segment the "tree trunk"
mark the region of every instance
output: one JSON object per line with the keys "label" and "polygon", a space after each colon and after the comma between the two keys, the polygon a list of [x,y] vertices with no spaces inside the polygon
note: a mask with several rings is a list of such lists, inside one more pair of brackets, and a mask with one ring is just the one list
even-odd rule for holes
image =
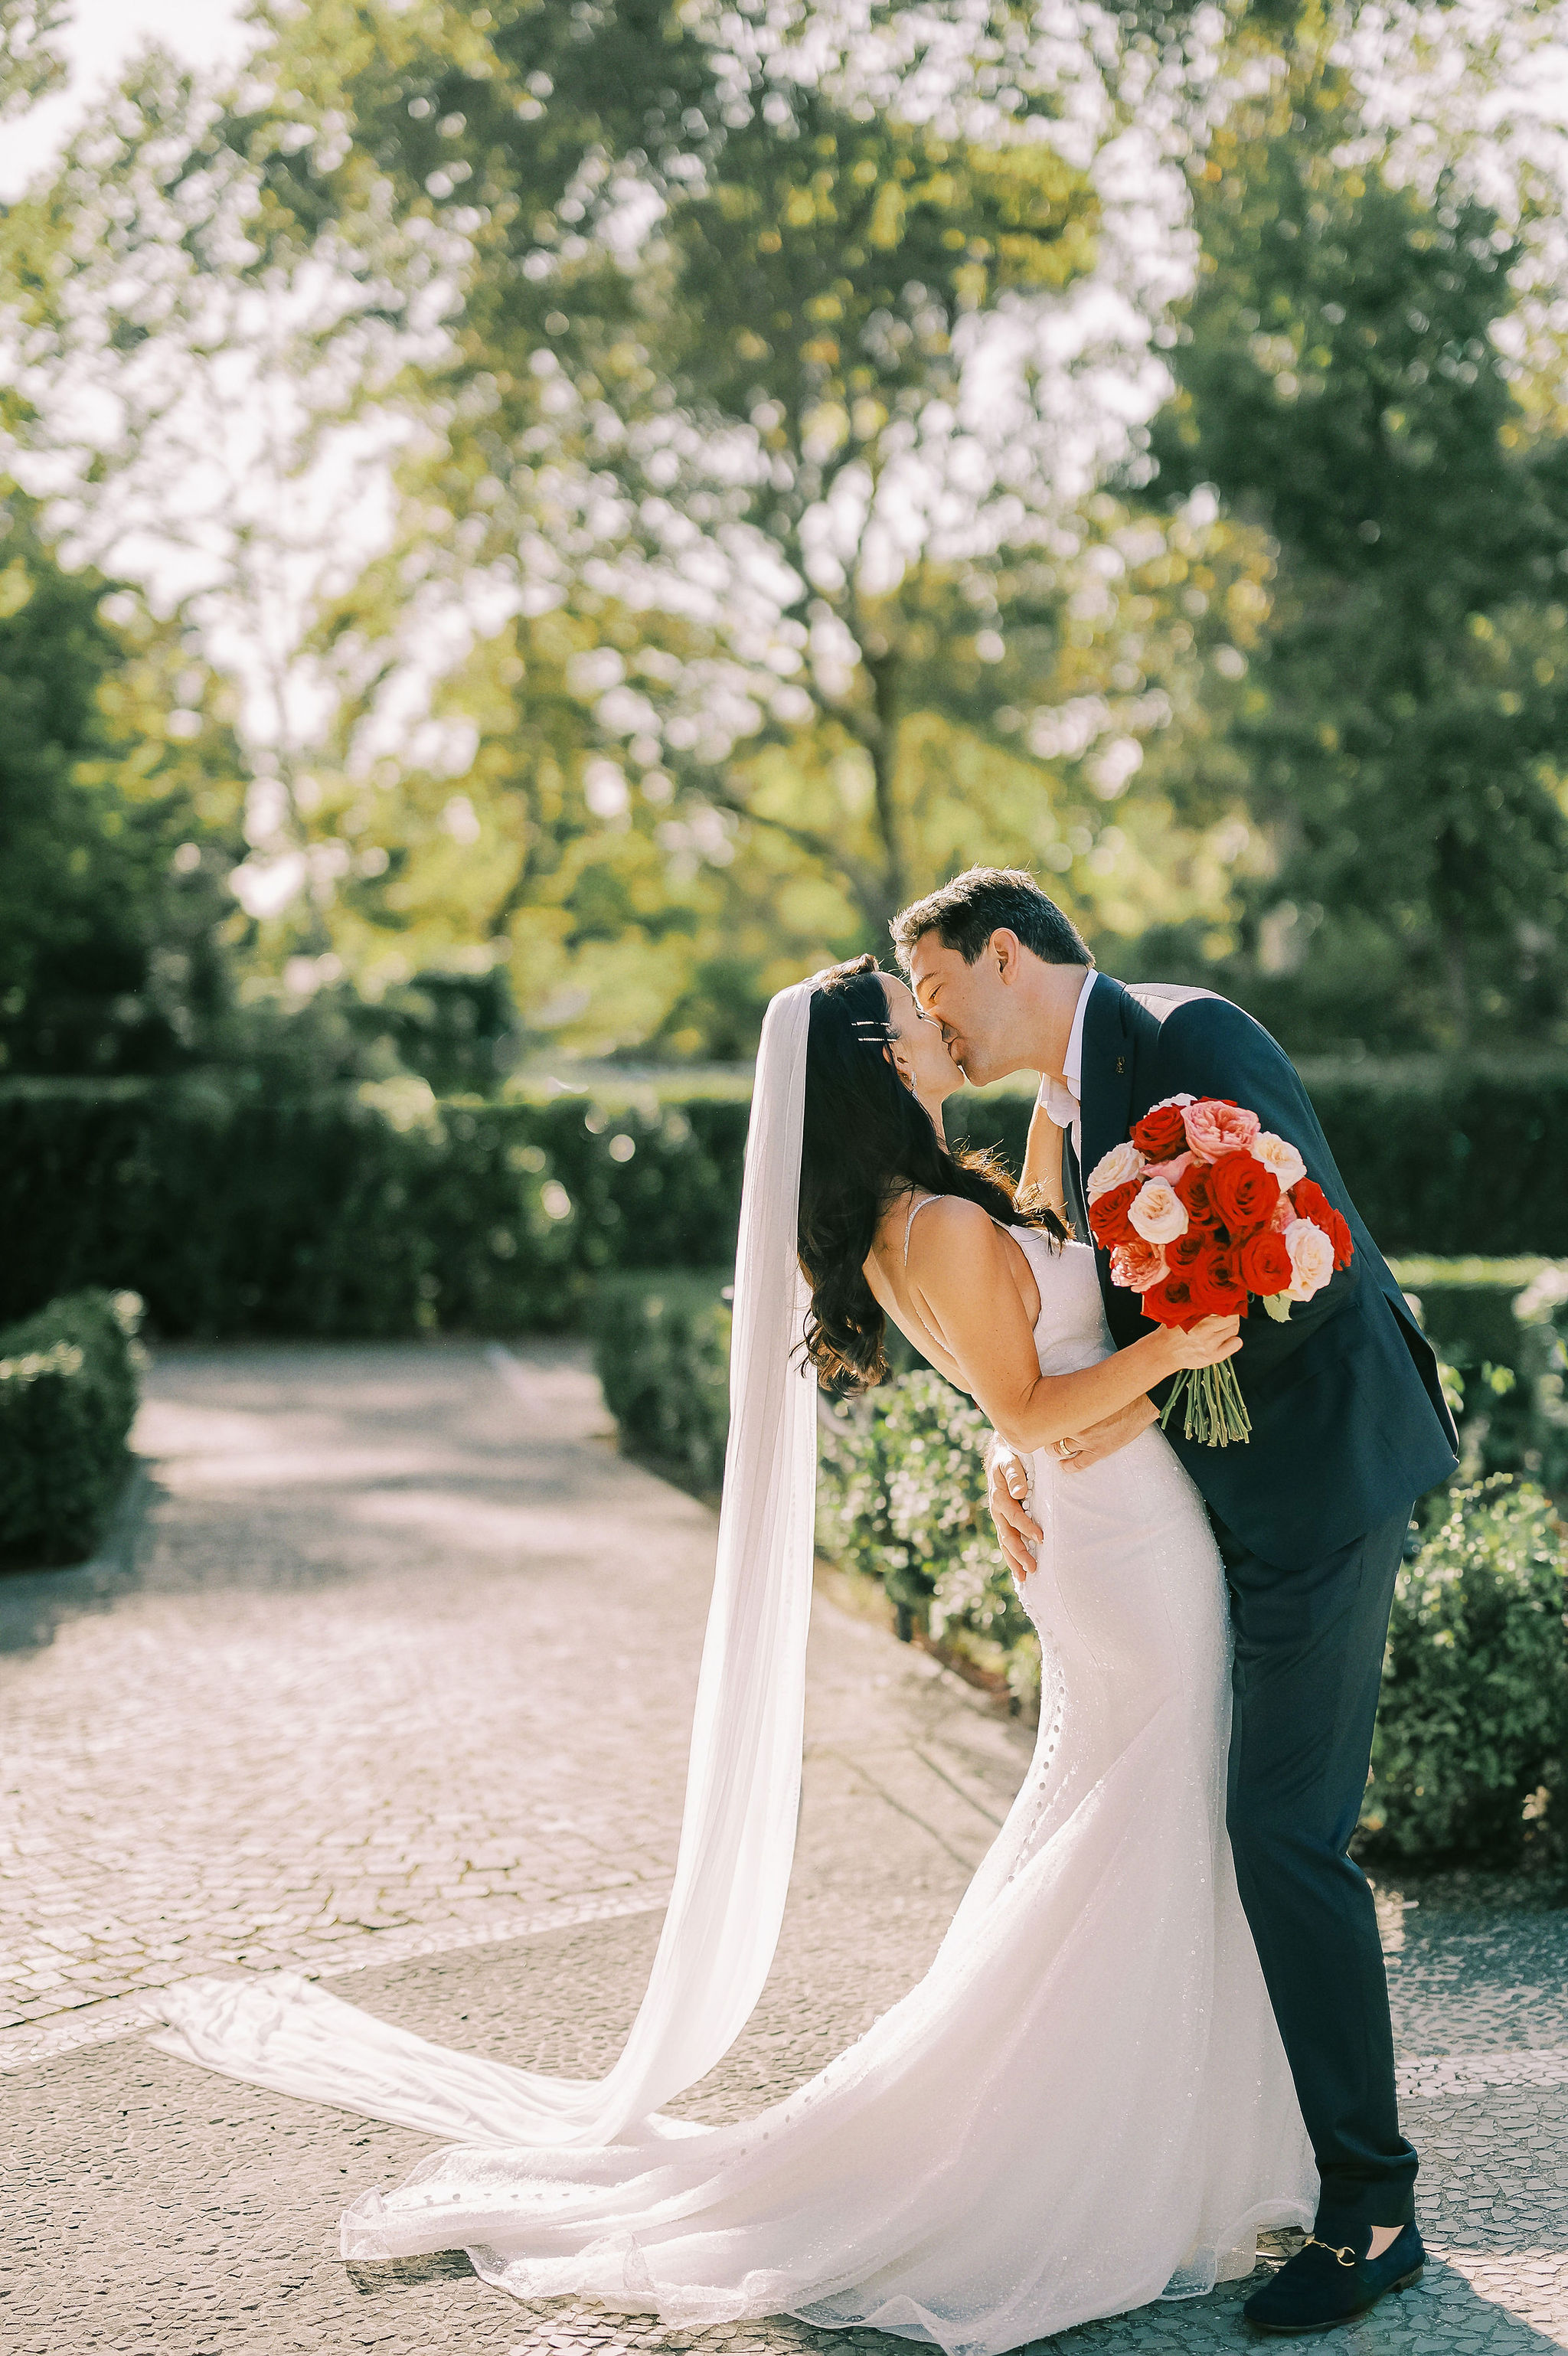
{"label": "tree trunk", "polygon": [[882,904],[874,921],[884,929],[908,899],[908,874],[901,819],[894,793],[899,723],[899,657],[891,653],[878,658],[862,655],[872,682],[877,724],[869,734],[867,748],[873,768],[875,817],[880,853],[879,864]]}

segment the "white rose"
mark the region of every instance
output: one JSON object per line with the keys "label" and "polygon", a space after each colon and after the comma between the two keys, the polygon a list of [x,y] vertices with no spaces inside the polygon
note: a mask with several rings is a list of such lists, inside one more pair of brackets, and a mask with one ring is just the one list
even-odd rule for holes
{"label": "white rose", "polygon": [[1283,1191],[1287,1191],[1306,1174],[1306,1165],[1298,1151],[1287,1141],[1272,1132],[1261,1131],[1247,1150],[1274,1174]]}
{"label": "white rose", "polygon": [[1149,1108],[1151,1111],[1170,1107],[1181,1108],[1197,1101],[1189,1092],[1183,1092],[1161,1100]]}
{"label": "white rose", "polygon": [[1334,1251],[1330,1237],[1311,1220],[1295,1218],[1284,1230],[1283,1238],[1291,1259],[1294,1274],[1287,1290],[1290,1300],[1306,1301],[1329,1282],[1334,1271]]}
{"label": "white rose", "polygon": [[1189,1219],[1186,1209],[1171,1185],[1157,1179],[1146,1183],[1127,1210],[1128,1222],[1148,1244],[1164,1247],[1187,1231]]}
{"label": "white rose", "polygon": [[1128,1140],[1112,1148],[1096,1164],[1087,1181],[1086,1198],[1091,1205],[1104,1194],[1140,1177],[1146,1166],[1146,1158]]}

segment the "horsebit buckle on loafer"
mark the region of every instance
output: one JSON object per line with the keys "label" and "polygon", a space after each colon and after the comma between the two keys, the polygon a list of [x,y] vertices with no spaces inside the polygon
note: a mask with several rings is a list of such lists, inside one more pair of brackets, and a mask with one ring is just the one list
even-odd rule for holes
{"label": "horsebit buckle on loafer", "polygon": [[1359,2263],[1356,2254],[1350,2244],[1339,2246],[1328,2244],[1315,2235],[1307,2237],[1303,2246],[1322,2246],[1335,2256],[1340,2265],[1351,2269]]}

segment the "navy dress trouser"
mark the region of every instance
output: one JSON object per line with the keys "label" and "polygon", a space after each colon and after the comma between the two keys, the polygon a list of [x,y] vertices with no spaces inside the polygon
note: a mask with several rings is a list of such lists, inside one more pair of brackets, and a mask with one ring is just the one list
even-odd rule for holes
{"label": "navy dress trouser", "polygon": [[1264,1562],[1221,1525],[1215,1528],[1229,1582],[1234,1636],[1233,1716],[1228,1785],[1228,1821],[1240,1890],[1320,2171],[1317,2234],[1333,2244],[1413,2220],[1417,2155],[1400,2132],[1386,1976],[1371,1890],[1347,1853],[1365,1790],[1388,1620],[1410,1517],[1406,1510],[1307,1569],[1285,1569]]}

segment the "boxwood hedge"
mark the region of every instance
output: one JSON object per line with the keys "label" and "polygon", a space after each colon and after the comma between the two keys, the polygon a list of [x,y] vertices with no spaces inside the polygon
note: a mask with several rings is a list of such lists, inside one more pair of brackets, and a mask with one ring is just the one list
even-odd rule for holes
{"label": "boxwood hedge", "polygon": [[[1550,1499],[1535,1485],[1501,1475],[1434,1494],[1423,1535],[1399,1580],[1389,1639],[1372,1768],[1361,1824],[1361,1847],[1376,1857],[1512,1863],[1527,1845],[1552,1858],[1565,1855],[1563,1783],[1568,1759],[1568,1641],[1564,1532]],[[941,1653],[1005,1679],[1019,1707],[1032,1709],[1039,1693],[1039,1647],[996,1546],[986,1503],[983,1416],[932,1369],[897,1376],[861,1398],[824,1407],[819,1460],[818,1543],[826,1556],[884,1587],[903,1635],[921,1630]],[[703,1494],[717,1493],[727,1430],[726,1362],[730,1323],[719,1276],[674,1272],[608,1284],[595,1306],[596,1364],[625,1447]],[[1557,1304],[1568,1287],[1547,1288]]]}
{"label": "boxwood hedge", "polygon": [[[134,1285],[164,1333],[394,1334],[439,1327],[501,1331],[571,1323],[595,1275],[610,1268],[713,1267],[732,1252],[748,1108],[744,1098],[671,1082],[549,1099],[435,1098],[415,1079],[279,1097],[241,1073],[200,1073],[159,1082],[13,1081],[0,1087],[0,1202],[26,1246],[0,1265],[0,1315],[23,1314],[83,1284]],[[1307,1072],[1317,1104],[1349,1186],[1378,1240],[1391,1252],[1568,1255],[1568,1195],[1555,1179],[1568,1154],[1568,1071],[1360,1066]],[[955,1100],[953,1128],[1019,1159],[1030,1109],[1027,1094],[1001,1092]]]}
{"label": "boxwood hedge", "polygon": [[1548,1498],[1534,1485],[1499,1475],[1450,1493],[1447,1512],[1399,1577],[1391,1622],[1371,1777],[1362,1814],[1363,1845],[1374,1855],[1472,1858],[1493,1866],[1510,1864],[1529,1843],[1558,1858],[1563,1854],[1563,1770],[1568,1762],[1568,1646],[1563,1527]]}
{"label": "boxwood hedge", "polygon": [[557,1327],[573,1319],[591,1280],[604,1268],[709,1264],[732,1253],[747,1111],[744,1101],[603,1109],[568,1096],[548,1104],[434,1098],[421,1082],[379,1084],[280,1100],[255,1099],[228,1079],[189,1078],[168,1084],[14,1083],[0,1092],[0,1203],[27,1248],[0,1259],[0,1315],[25,1313],[56,1294],[89,1284],[136,1286],[163,1334],[391,1335],[443,1328],[496,1332]]}
{"label": "boxwood hedge", "polygon": [[40,1565],[76,1561],[91,1552],[108,1520],[127,1468],[126,1440],[136,1411],[139,1362],[134,1336],[142,1305],[133,1294],[89,1290],[52,1302],[32,1317],[0,1330],[0,1561]]}

